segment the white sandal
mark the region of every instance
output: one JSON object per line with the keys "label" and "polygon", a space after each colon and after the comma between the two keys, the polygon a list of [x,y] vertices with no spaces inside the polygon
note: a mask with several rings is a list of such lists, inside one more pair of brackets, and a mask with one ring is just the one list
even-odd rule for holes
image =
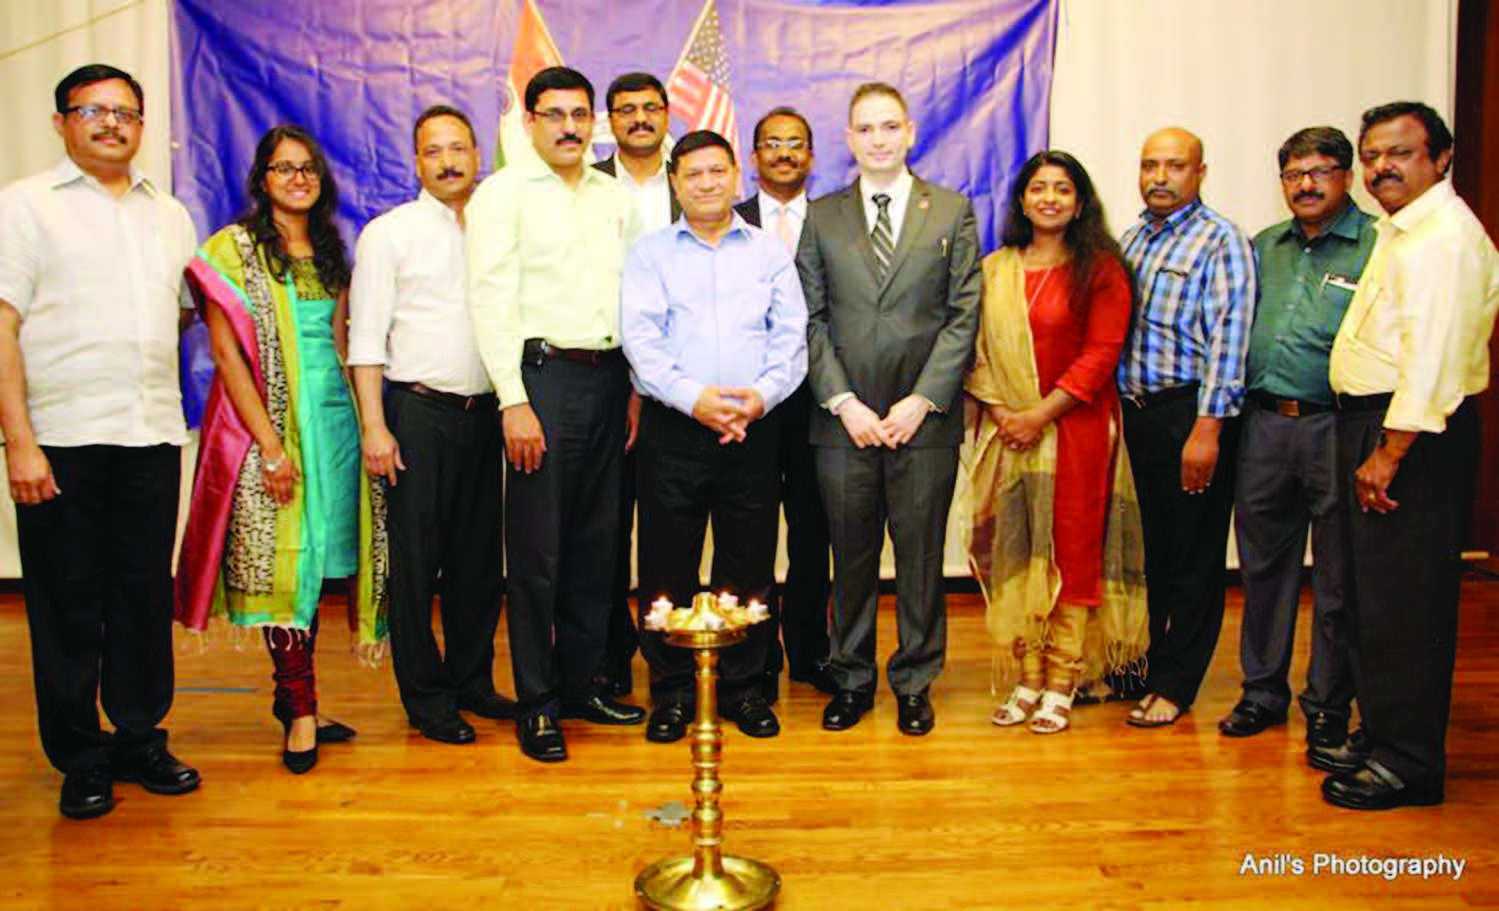
{"label": "white sandal", "polygon": [[1041,691],[1029,688],[1018,684],[1012,691],[1006,701],[995,710],[991,717],[991,722],[998,726],[1014,726],[1025,722],[1042,697]]}
{"label": "white sandal", "polygon": [[1041,697],[1039,709],[1030,717],[1029,726],[1031,732],[1039,734],[1050,734],[1062,732],[1070,726],[1070,715],[1073,699],[1072,693],[1062,694],[1047,689]]}

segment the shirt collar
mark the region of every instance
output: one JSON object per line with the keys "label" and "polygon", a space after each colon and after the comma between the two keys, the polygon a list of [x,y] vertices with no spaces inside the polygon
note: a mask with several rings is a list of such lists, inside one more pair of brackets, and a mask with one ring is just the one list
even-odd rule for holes
{"label": "shirt collar", "polygon": [[630,174],[621,161],[617,151],[610,156],[613,163],[615,178],[639,186],[643,186],[650,182],[659,179],[666,182],[668,173],[667,162],[667,156],[663,154],[657,170],[642,180],[638,181]]}
{"label": "shirt collar", "polygon": [[[515,166],[522,168],[522,176],[529,180],[540,180],[551,178],[566,186],[565,182],[533,149],[532,154],[513,164],[505,167]],[[615,178],[584,162],[583,175],[579,182],[578,187],[600,181],[615,181]]]}
{"label": "shirt collar", "polygon": [[1409,232],[1456,196],[1449,179],[1444,178],[1393,215],[1386,216],[1382,221],[1392,224],[1402,232]]}
{"label": "shirt collar", "polygon": [[789,201],[784,204],[774,197],[766,193],[762,189],[759,194],[761,216],[764,221],[783,208],[798,217],[805,218],[808,202],[806,191],[802,190]]}
{"label": "shirt collar", "polygon": [[1174,228],[1194,215],[1203,208],[1203,204],[1199,198],[1169,214],[1162,219],[1158,219],[1147,207],[1141,214],[1142,219],[1153,233],[1160,233],[1166,230]]}
{"label": "shirt collar", "polygon": [[420,206],[429,207],[457,224],[457,214],[451,207],[437,199],[424,188],[420,190],[416,201]]}
{"label": "shirt collar", "polygon": [[874,194],[883,192],[890,196],[892,206],[909,196],[914,181],[911,173],[908,168],[903,168],[900,174],[890,186],[882,189],[876,189],[867,183],[862,175],[859,179],[861,199],[871,200]]}
{"label": "shirt collar", "polygon": [[[69,156],[64,156],[54,167],[51,172],[51,187],[56,188],[79,181],[87,182],[103,189],[98,180],[85,172]],[[140,189],[153,197],[158,191],[154,184],[131,163],[129,170],[130,191]]]}
{"label": "shirt collar", "polygon": [[[672,225],[672,231],[679,241],[685,235],[697,243],[707,245],[692,231],[684,213]],[[724,240],[736,234],[742,234],[747,236],[749,225],[737,211],[731,209],[731,226],[724,236]]]}
{"label": "shirt collar", "polygon": [[[1345,208],[1334,221],[1319,237],[1335,236],[1352,241],[1358,241],[1361,228],[1371,217],[1362,211],[1350,196],[1346,201]],[[1299,244],[1305,243],[1316,238],[1308,238],[1298,220],[1293,217],[1286,222],[1277,242],[1293,241]]]}

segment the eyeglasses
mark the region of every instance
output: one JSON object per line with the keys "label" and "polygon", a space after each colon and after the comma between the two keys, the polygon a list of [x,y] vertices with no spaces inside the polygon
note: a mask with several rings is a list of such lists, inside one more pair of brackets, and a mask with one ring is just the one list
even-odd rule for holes
{"label": "eyeglasses", "polygon": [[320,179],[323,172],[322,166],[316,160],[309,160],[298,164],[285,160],[272,163],[268,166],[268,171],[275,173],[281,178],[288,181],[298,174],[308,181]]}
{"label": "eyeglasses", "polygon": [[1345,170],[1340,166],[1320,166],[1309,169],[1290,169],[1282,171],[1279,176],[1283,183],[1289,186],[1298,184],[1306,177],[1311,177],[1315,183],[1322,183],[1335,172]]}
{"label": "eyeglasses", "polygon": [[565,111],[559,108],[551,108],[541,111],[532,112],[532,116],[553,125],[560,125],[569,119],[575,122],[590,122],[593,118],[593,112],[587,108],[580,107],[570,111]]}
{"label": "eyeglasses", "polygon": [[666,111],[667,105],[655,102],[648,102],[638,106],[633,103],[625,104],[611,109],[610,113],[624,117],[632,117],[640,110],[649,115],[656,115]]}
{"label": "eyeglasses", "polygon": [[117,123],[128,126],[135,125],[143,121],[143,112],[139,109],[127,107],[112,107],[101,105],[89,104],[65,107],[62,112],[64,115],[76,112],[82,120],[89,122],[101,121],[107,117],[112,115]]}
{"label": "eyeglasses", "polygon": [[774,152],[783,150],[800,151],[808,148],[805,140],[798,138],[785,139],[771,138],[758,143],[757,148]]}

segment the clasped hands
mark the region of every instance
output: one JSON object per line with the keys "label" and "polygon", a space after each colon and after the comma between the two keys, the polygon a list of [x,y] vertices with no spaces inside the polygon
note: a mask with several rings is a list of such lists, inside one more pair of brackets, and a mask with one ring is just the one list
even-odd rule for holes
{"label": "clasped hands", "polygon": [[765,414],[764,399],[753,386],[726,386],[708,385],[702,390],[693,408],[692,417],[708,428],[720,434],[718,443],[742,442],[746,439],[748,425]]}
{"label": "clasped hands", "polygon": [[896,402],[882,418],[856,397],[848,398],[838,409],[837,414],[849,436],[857,448],[876,446],[896,448],[910,441],[919,430],[931,408],[927,400],[919,395],[912,394]]}
{"label": "clasped hands", "polygon": [[984,407],[988,417],[996,424],[999,436],[1006,448],[1017,451],[1024,451],[1033,448],[1040,442],[1042,434],[1049,422],[1044,415],[1035,409],[1012,410],[1002,405],[987,403]]}

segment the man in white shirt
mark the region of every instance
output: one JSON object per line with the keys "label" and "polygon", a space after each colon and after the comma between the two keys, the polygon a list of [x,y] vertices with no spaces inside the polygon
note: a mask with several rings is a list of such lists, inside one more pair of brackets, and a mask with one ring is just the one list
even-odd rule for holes
{"label": "man in white shirt", "polygon": [[466,249],[470,305],[480,353],[498,397],[508,461],[506,516],[509,598],[508,627],[518,704],[517,726],[522,753],[540,762],[558,762],[568,757],[557,718],[576,718],[599,724],[643,723],[643,709],[614,702],[592,685],[604,652],[618,548],[620,469],[627,436],[628,367],[620,348],[620,277],[626,252],[640,231],[634,205],[619,182],[584,164],[583,156],[593,124],[594,87],[578,71],[553,66],[538,73],[525,88],[526,121],[538,159],[510,165],[483,181],[469,205]]}
{"label": "man in white shirt", "polygon": [[[831,590],[828,525],[817,483],[815,462],[809,439],[811,393],[804,381],[781,406],[780,497],[785,514],[787,565],[785,582],[773,593],[770,604],[772,626],[762,689],[765,700],[774,705],[778,698],[780,670],[785,666],[792,681],[808,683],[828,694],[836,692],[828,672],[828,603]],[[814,160],[812,131],[804,116],[791,107],[775,107],[757,122],[754,132],[754,156],[759,191],[734,207],[750,225],[765,228],[795,255],[808,207],[806,185]]]}
{"label": "man in white shirt", "polygon": [[[682,210],[668,176],[664,147],[670,110],[664,87],[654,75],[634,71],[615,78],[606,91],[606,103],[617,152],[592,166],[618,179],[634,200],[642,236],[664,227],[679,218]],[[631,541],[635,515],[635,459],[632,453],[634,440],[629,438],[621,475],[619,547],[605,657],[599,673],[599,685],[608,695],[623,696],[632,692],[631,662],[639,643],[629,599],[631,576]],[[630,407],[637,417],[642,401],[632,390]]]}
{"label": "man in white shirt", "polygon": [[[184,794],[199,787],[199,774],[168,753],[162,723],[174,693],[171,562],[176,523],[182,445],[188,440],[181,407],[177,357],[184,271],[197,245],[195,229],[184,207],[131,167],[143,133],[143,91],[133,76],[98,63],[71,72],[56,88],[54,123],[68,154],[57,166],[0,190],[0,408],[11,496],[15,502],[42,748],[64,777],[59,810],[71,819],[95,818],[114,809],[113,780],[137,782],[156,794]],[[96,698],[114,725],[113,734],[101,729]]]}
{"label": "man in white shirt", "polygon": [[1342,491],[1350,564],[1345,594],[1351,623],[1354,679],[1363,727],[1341,751],[1324,751],[1319,759],[1335,771],[1322,784],[1323,797],[1335,805],[1360,811],[1442,803],[1445,796],[1445,738],[1450,709],[1464,543],[1478,462],[1479,436],[1475,396],[1489,386],[1489,341],[1499,303],[1499,255],[1480,222],[1445,179],[1452,156],[1452,135],[1439,115],[1424,103],[1394,102],[1364,112],[1358,145],[1366,187],[1387,214],[1377,222],[1379,237],[1334,341],[1328,371],[1337,402],[1339,474],[1354,481]]}
{"label": "man in white shirt", "polygon": [[[371,476],[386,478],[390,560],[390,630],[394,672],[407,717],[429,740],[457,744],[472,743],[476,734],[458,710],[493,719],[514,719],[514,703],[496,694],[492,674],[494,638],[502,600],[503,572],[502,476],[503,450],[492,388],[475,343],[467,299],[463,228],[464,212],[482,165],[470,120],[458,109],[438,104],[421,113],[414,126],[415,166],[422,188],[419,197],[370,221],[359,238],[352,281],[349,356],[362,417],[364,465]],[[440,594],[445,654],[440,654],[432,631],[431,603]]]}

